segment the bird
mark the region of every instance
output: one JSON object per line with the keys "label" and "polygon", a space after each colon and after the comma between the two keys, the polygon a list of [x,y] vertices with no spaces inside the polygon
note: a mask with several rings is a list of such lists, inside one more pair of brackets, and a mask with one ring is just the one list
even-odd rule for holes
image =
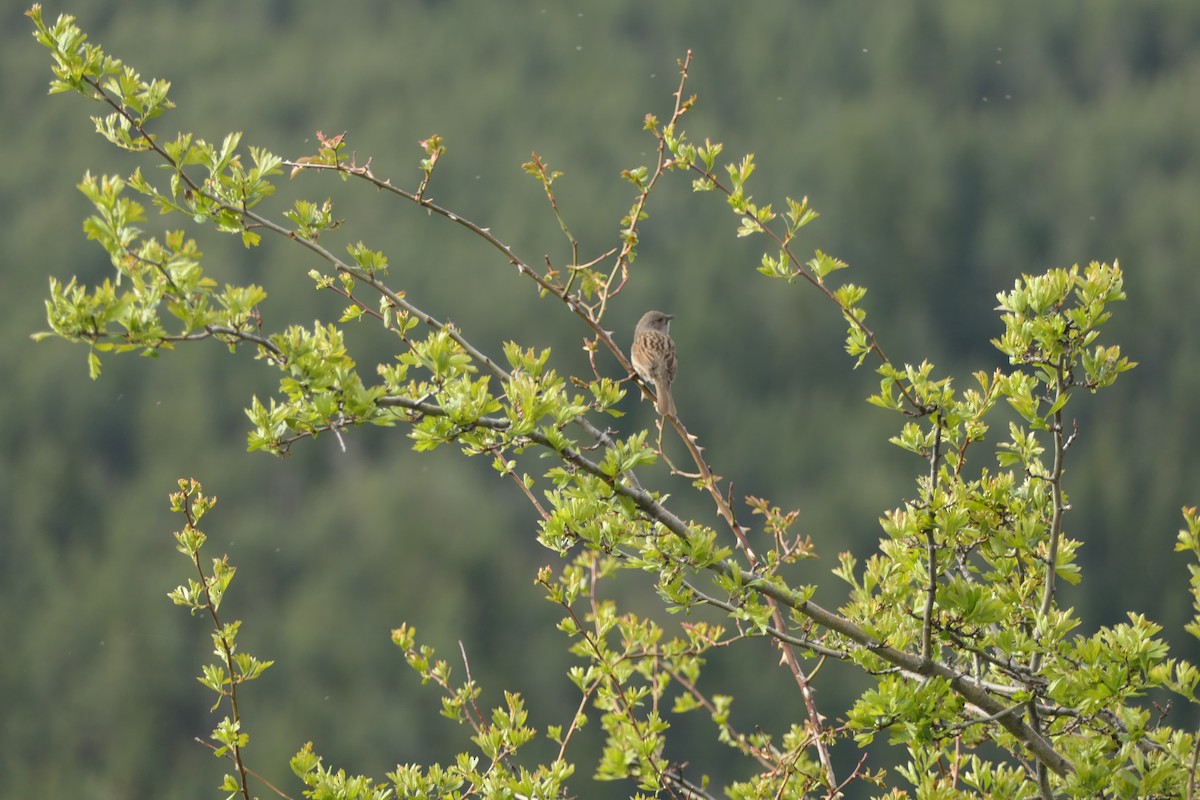
{"label": "bird", "polygon": [[630,356],[634,369],[645,383],[654,385],[657,411],[662,416],[675,416],[676,408],[671,391],[671,385],[676,375],[677,368],[676,347],[669,334],[669,325],[674,316],[660,311],[651,310],[645,313],[636,325]]}

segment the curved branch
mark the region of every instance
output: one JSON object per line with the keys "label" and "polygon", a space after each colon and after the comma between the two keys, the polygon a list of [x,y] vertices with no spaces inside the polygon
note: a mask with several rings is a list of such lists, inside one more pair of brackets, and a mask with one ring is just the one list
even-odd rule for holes
{"label": "curved branch", "polygon": [[[1014,715],[1003,713],[1008,706],[966,674],[938,661],[894,648],[868,633],[853,621],[828,610],[789,589],[765,580],[756,574],[728,561],[720,561],[705,566],[711,571],[740,582],[749,589],[763,595],[858,644],[885,661],[915,675],[936,677],[946,681],[956,693],[987,715],[997,717],[996,721],[1023,744],[1035,758],[1057,774],[1065,775],[1073,771],[1073,766],[1042,734]],[[645,513],[676,535],[686,540],[690,531],[686,523],[656,501],[650,493],[606,474],[597,463],[574,451],[556,449],[543,434],[533,431],[526,435],[534,442],[558,452],[563,460],[607,482],[617,492],[629,498]],[[380,400],[380,404],[406,407],[427,414],[444,416],[445,412],[435,404],[398,397],[387,397]],[[508,419],[484,417],[476,422],[481,426],[501,430],[509,428]]]}

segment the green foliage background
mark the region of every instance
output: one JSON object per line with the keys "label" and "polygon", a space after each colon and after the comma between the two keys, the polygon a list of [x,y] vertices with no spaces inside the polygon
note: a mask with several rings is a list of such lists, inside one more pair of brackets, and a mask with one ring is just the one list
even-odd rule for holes
{"label": "green foliage background", "polygon": [[[1068,533],[1084,540],[1085,583],[1060,595],[1092,624],[1119,620],[1129,608],[1146,611],[1184,648],[1185,564],[1171,555],[1180,505],[1200,500],[1198,389],[1200,274],[1200,6],[1187,0],[905,4],[762,2],[754,5],[616,2],[123,3],[90,1],[67,7],[99,43],[143,72],[171,79],[178,108],[158,125],[217,140],[232,129],[284,156],[315,151],[313,131],[342,132],[379,175],[415,184],[418,139],[439,132],[449,147],[432,188],[436,200],[491,228],[531,261],[567,256],[539,185],[519,170],[532,149],[566,174],[555,190],[586,255],[611,245],[630,194],[618,171],[647,161],[654,141],[640,130],[642,114],[667,110],[684,51],[696,53],[689,88],[701,96],[687,129],[757,155],[760,201],[807,194],[823,216],[807,240],[852,264],[885,349],[899,362],[930,358],[962,375],[997,364],[995,298],[1018,274],[1095,259],[1122,261],[1130,301],[1117,310],[1110,337],[1142,365],[1095,406],[1079,402]],[[192,739],[210,730],[205,693],[192,682],[209,634],[169,605],[165,592],[184,578],[165,498],[177,475],[196,475],[221,501],[206,530],[241,568],[229,612],[246,619],[242,646],[278,665],[245,694],[251,762],[286,783],[286,759],[307,739],[347,769],[378,774],[399,762],[444,756],[464,740],[407,668],[386,634],[405,619],[450,657],[461,640],[492,703],[504,686],[525,692],[537,724],[577,701],[563,674],[565,645],[531,575],[550,556],[533,542],[532,511],[486,467],[445,452],[416,457],[396,429],[351,433],[345,455],[328,436],[281,461],[244,453],[245,405],[273,380],[249,358],[214,347],[186,348],[156,362],[109,358],[99,381],[88,381],[83,350],[55,342],[33,345],[49,275],[95,279],[109,273],[108,258],[79,232],[89,204],[71,188],[85,172],[128,172],[134,163],[93,136],[83,103],[44,96],[50,69],[17,4],[0,11],[0,89],[8,156],[0,173],[0,244],[0,633],[8,651],[0,663],[0,777],[11,796],[211,797],[220,770]],[[893,420],[861,401],[876,382],[840,352],[844,326],[812,293],[781,291],[755,274],[757,245],[735,240],[728,211],[676,179],[653,198],[633,282],[616,313],[627,329],[648,306],[676,313],[680,412],[737,491],[797,507],[824,560],[808,568],[828,606],[839,599],[826,575],[839,550],[871,551],[881,511],[908,495],[920,466],[885,443]],[[345,238],[387,250],[396,284],[478,340],[553,347],[558,370],[582,368],[581,328],[536,298],[494,255],[448,226],[373,194],[308,177],[296,193],[333,195]],[[331,309],[304,276],[310,267],[297,252],[271,245],[247,253],[237,242],[199,231],[213,277],[264,283],[272,319],[307,322]],[[738,696],[745,714],[772,708],[773,676],[755,674]],[[630,398],[622,429],[650,423],[649,409]],[[675,497],[689,513],[704,513],[705,501],[680,483]],[[726,674],[774,663],[765,646],[760,664],[717,664]],[[822,693],[822,711],[839,708],[837,687]]]}

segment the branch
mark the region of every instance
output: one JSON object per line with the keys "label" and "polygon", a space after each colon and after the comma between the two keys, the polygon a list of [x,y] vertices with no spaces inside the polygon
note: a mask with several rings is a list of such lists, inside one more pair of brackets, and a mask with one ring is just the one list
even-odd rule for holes
{"label": "branch", "polygon": [[[849,653],[843,650],[832,649],[808,639],[804,639],[793,636],[772,626],[766,626],[763,631],[782,642],[809,650],[818,655],[839,660],[849,660]],[[697,596],[702,603],[716,607],[730,614],[734,614],[738,611],[737,607],[733,604],[708,595],[689,582],[685,581],[690,591]]]}
{"label": "branch", "polygon": [[[938,677],[946,681],[956,693],[988,715],[999,715],[1007,706],[974,681],[972,677],[941,662],[894,648],[868,633],[853,621],[832,612],[791,590],[771,582],[728,561],[720,561],[704,566],[710,571],[738,582],[747,588],[775,601],[858,644],[885,661],[917,675]],[[618,493],[632,500],[641,510],[668,530],[686,541],[690,532],[684,521],[657,502],[650,493],[606,474],[599,465],[577,452],[565,449],[556,451],[563,460],[605,481]],[[1057,774],[1065,775],[1073,771],[1073,766],[1041,733],[1013,715],[1000,715],[997,720],[1007,731],[1024,744],[1031,754]],[[438,405],[402,397],[380,398],[380,404],[407,407],[427,414],[446,415]],[[476,421],[478,425],[500,430],[509,428],[508,419],[483,417]],[[530,440],[550,449],[555,449],[543,434],[533,431],[527,434]]]}
{"label": "branch", "polygon": [[[1062,530],[1062,520],[1065,509],[1062,488],[1062,478],[1064,471],[1064,458],[1067,440],[1063,427],[1063,413],[1061,407],[1054,414],[1053,436],[1054,448],[1054,462],[1049,480],[1054,504],[1047,551],[1047,568],[1039,615],[1044,618],[1049,612],[1054,599],[1058,548]],[[1064,384],[1064,366],[1059,363],[1057,370],[1055,404],[1061,399],[1062,395],[1068,391]],[[1036,672],[1040,659],[1035,653],[1032,669]]]}
{"label": "branch", "polygon": [[1195,800],[1196,796],[1196,776],[1198,765],[1200,762],[1200,733],[1193,733],[1194,740],[1189,768],[1187,786],[1187,800]]}
{"label": "branch", "polygon": [[[214,559],[214,574],[211,579],[205,574],[198,552],[192,552],[191,557],[199,578],[198,586],[204,591],[204,607],[208,612],[214,628],[213,639],[217,646],[216,651],[228,676],[229,690],[224,693],[230,700],[232,721],[235,728],[235,738],[227,744],[228,752],[238,771],[240,793],[247,800],[251,800],[247,779],[247,770],[243,758],[242,747],[237,740],[240,730],[241,720],[238,693],[240,670],[236,664],[225,626],[221,622],[217,608],[220,602],[213,592],[213,585],[216,578],[216,566],[221,563]],[[181,507],[190,529],[197,530],[198,518],[194,513],[192,503],[184,502]],[[221,691],[219,684],[215,690]]]}
{"label": "branch", "polygon": [[[822,626],[841,634],[886,661],[918,675],[938,677],[946,681],[952,689],[965,700],[977,706],[986,714],[995,715],[1004,710],[1005,706],[980,686],[968,675],[935,660],[926,661],[918,655],[907,653],[885,644],[865,631],[855,623],[795,594],[789,590],[767,583],[756,583],[753,588],[773,597]],[[1074,771],[1073,765],[1039,732],[1021,720],[1010,715],[1003,715],[997,720],[1007,731],[1024,744],[1031,754],[1056,774],[1065,775]],[[723,561],[710,567],[715,571],[730,569]],[[744,572],[740,577],[749,583],[757,577]]]}
{"label": "branch", "polygon": [[[242,769],[248,774],[254,777],[265,785],[274,793],[284,800],[293,800],[292,797],[274,785],[263,776],[249,767],[242,765]],[[198,737],[194,737],[192,741],[207,748],[216,755],[218,750],[214,745]],[[226,752],[224,756],[237,763],[232,752]]]}
{"label": "branch", "polygon": [[[890,366],[892,362],[879,343],[875,334],[857,315],[853,314],[823,282],[804,268],[803,262],[792,252],[789,241],[772,230],[765,225],[759,224],[758,229],[771,239],[788,258],[795,270],[794,275],[798,276],[813,286],[840,310],[844,318],[861,331],[866,339],[869,351],[875,354],[881,364]],[[700,175],[716,189],[729,197],[734,197],[733,191],[720,180],[718,176],[692,162],[688,168]],[[922,414],[929,412],[917,399],[906,386],[900,385],[900,391],[915,413]]]}
{"label": "branch", "polygon": [[926,533],[927,561],[928,579],[923,617],[921,645],[922,657],[927,661],[931,659],[933,617],[936,595],[938,570],[937,563],[936,533],[932,503],[936,495],[941,453],[943,425],[941,414],[936,420],[934,445],[929,457],[930,463],[929,494],[930,506],[927,510],[929,517]]}

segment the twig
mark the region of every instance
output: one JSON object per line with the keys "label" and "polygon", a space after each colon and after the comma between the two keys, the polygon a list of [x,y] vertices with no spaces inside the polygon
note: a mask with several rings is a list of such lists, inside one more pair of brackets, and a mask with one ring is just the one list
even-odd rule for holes
{"label": "twig", "polygon": [[[246,773],[254,777],[266,786],[277,795],[285,800],[293,800],[292,797],[274,785],[264,777],[249,767],[243,767]],[[198,737],[194,737],[195,742],[209,749],[215,754],[218,750],[213,744]],[[232,753],[227,752],[224,757],[235,760]]]}
{"label": "twig", "polygon": [[[936,535],[934,516],[935,511],[932,507],[927,510],[929,517],[925,532],[926,536],[928,581],[926,589],[926,597],[922,628],[922,658],[927,661],[931,659],[933,618],[938,577]],[[931,502],[936,496],[941,453],[943,422],[940,413],[936,419],[934,445],[929,457],[930,465],[929,488],[928,492]]]}

